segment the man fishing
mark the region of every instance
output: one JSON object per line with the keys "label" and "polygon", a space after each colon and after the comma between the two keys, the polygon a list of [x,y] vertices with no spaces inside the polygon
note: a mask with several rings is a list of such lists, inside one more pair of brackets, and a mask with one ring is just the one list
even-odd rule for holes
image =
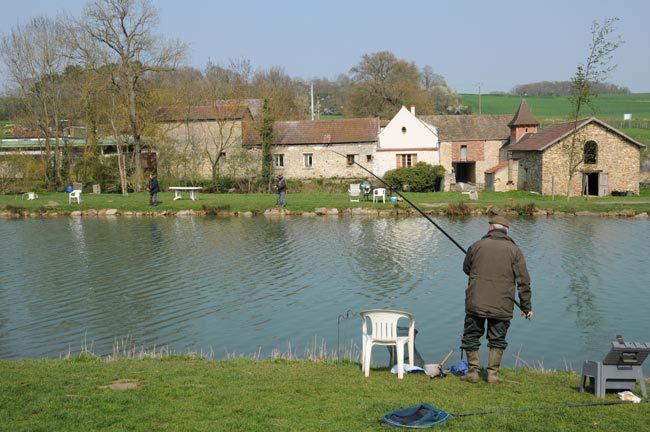
{"label": "man fishing", "polygon": [[513,314],[515,300],[515,286],[518,291],[521,309],[526,319],[532,319],[530,278],[523,254],[508,234],[509,222],[504,216],[494,216],[489,219],[488,233],[481,239],[470,246],[464,259],[463,270],[469,277],[466,292],[464,329],[461,348],[467,352],[469,370],[464,380],[471,383],[478,383],[480,360],[479,356],[480,338],[485,332],[485,325],[487,320],[487,334],[489,353],[487,372],[487,382],[491,384],[499,383],[498,372],[504,351],[507,347],[506,336]]}

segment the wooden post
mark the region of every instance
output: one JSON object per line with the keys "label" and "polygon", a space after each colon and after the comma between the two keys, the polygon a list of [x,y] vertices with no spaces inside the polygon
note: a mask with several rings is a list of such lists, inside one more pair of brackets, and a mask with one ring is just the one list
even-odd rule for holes
{"label": "wooden post", "polygon": [[552,200],[556,199],[555,198],[555,187],[554,176],[551,177],[552,189]]}

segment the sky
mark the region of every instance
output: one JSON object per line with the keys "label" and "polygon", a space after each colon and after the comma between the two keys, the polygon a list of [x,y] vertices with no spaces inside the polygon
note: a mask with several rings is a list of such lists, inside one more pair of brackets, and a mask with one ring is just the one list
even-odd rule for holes
{"label": "sky", "polygon": [[[249,60],[255,70],[279,66],[292,77],[306,80],[321,77],[333,79],[358,64],[362,55],[386,50],[421,67],[428,65],[445,78],[452,89],[460,93],[509,91],[516,85],[534,82],[569,80],[586,58],[590,44],[592,21],[618,17],[617,32],[625,43],[616,51],[613,61],[617,66],[606,81],[629,88],[633,92],[650,92],[650,0],[629,0],[622,2],[595,0],[547,0],[542,2],[499,0],[371,0],[337,0],[319,1],[249,0],[242,2],[219,0],[152,0],[160,15],[157,32],[160,37],[184,41],[189,47],[187,64],[203,70],[208,62],[228,66],[231,60]],[[22,0],[5,3],[0,14],[0,28],[4,33],[38,15],[54,17],[60,14],[81,15],[87,0]]]}

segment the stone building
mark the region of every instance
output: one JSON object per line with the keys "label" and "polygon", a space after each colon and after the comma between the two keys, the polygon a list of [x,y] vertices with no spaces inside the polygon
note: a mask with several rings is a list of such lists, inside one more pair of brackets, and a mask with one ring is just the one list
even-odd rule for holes
{"label": "stone building", "polygon": [[443,190],[454,190],[459,183],[468,184],[477,189],[483,189],[486,185],[486,179],[485,172],[499,163],[500,157],[500,150],[508,140],[510,130],[507,123],[513,118],[508,115],[434,115],[419,117],[425,122],[436,127],[439,132],[440,146],[440,164],[446,169],[446,173]]}
{"label": "stone building", "polygon": [[[571,195],[608,195],[615,191],[639,193],[639,183],[640,152],[645,146],[624,134],[605,122],[592,117],[573,122],[551,124],[538,132],[532,130],[504,148],[508,159],[516,161],[519,169],[516,178],[517,189],[534,191],[545,195],[560,194],[564,195],[569,191]],[[569,168],[573,147],[574,173],[569,184]]]}
{"label": "stone building", "polygon": [[[371,177],[355,161],[380,177],[392,169],[411,166],[421,161],[445,167],[446,173],[443,190],[457,190],[461,183],[475,189],[501,191],[521,189],[547,194],[565,194],[569,185],[567,146],[572,141],[575,126],[571,123],[552,124],[538,132],[539,123],[532,113],[524,99],[514,115],[457,115],[416,116],[414,107],[409,110],[404,107],[389,121],[371,118],[318,121],[278,121],[274,123],[274,142],[273,151],[274,169],[291,179],[340,178],[358,179]],[[261,161],[261,142],[255,125],[259,118],[259,109],[251,110],[250,104],[219,101],[212,105],[186,108],[173,107],[160,109],[159,117],[169,143],[168,150],[184,163],[176,166],[193,169],[200,178],[209,178],[217,157],[216,167],[222,175],[251,177],[258,173]],[[578,121],[575,134],[579,149],[574,160],[579,162],[570,186],[572,194],[606,195],[614,191],[639,192],[640,151],[644,146],[602,121],[591,118]]]}
{"label": "stone building", "polygon": [[171,176],[188,179],[200,179],[211,178],[214,170],[220,175],[226,175],[236,177],[251,177],[254,162],[259,160],[259,153],[242,146],[243,138],[254,126],[257,103],[252,106],[244,101],[217,101],[209,105],[191,106],[173,106],[161,107],[157,113],[157,119],[164,137],[163,142],[159,147],[160,153],[160,168],[168,170]]}
{"label": "stone building", "polygon": [[372,171],[377,143],[377,137],[380,131],[381,123],[377,118],[354,119],[319,121],[279,121],[274,123],[274,141],[273,154],[275,171],[283,173],[286,178],[302,179],[323,178],[365,178],[369,175],[353,162],[358,163]]}

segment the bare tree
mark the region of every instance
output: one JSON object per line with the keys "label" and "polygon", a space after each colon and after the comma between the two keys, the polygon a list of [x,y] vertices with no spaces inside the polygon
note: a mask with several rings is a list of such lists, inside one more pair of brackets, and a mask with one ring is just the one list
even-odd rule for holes
{"label": "bare tree", "polygon": [[38,17],[31,20],[28,24],[15,26],[9,34],[3,36],[0,47],[0,51],[10,77],[20,98],[23,110],[27,115],[27,123],[39,131],[44,139],[44,171],[43,176],[50,187],[62,184],[61,171],[61,155],[62,109],[64,94],[64,87],[62,83],[62,74],[66,64],[65,60],[62,27],[59,22],[43,17]]}
{"label": "bare tree", "polygon": [[590,109],[592,114],[597,109],[593,103],[593,84],[602,82],[617,65],[611,65],[614,51],[623,43],[620,37],[613,35],[618,18],[608,18],[601,23],[594,21],[591,28],[591,41],[588,55],[586,61],[578,66],[575,75],[571,78],[572,88],[572,95],[570,99],[572,109],[570,119],[573,124],[573,132],[570,139],[564,142],[562,149],[567,158],[568,164],[567,201],[571,198],[571,182],[584,160],[584,148],[586,136],[578,131],[580,124],[579,120],[584,109]]}
{"label": "bare tree", "polygon": [[104,51],[108,60],[113,84],[120,92],[121,97],[128,109],[129,122],[134,151],[134,162],[137,179],[142,179],[142,168],[140,160],[142,145],[141,135],[142,131],[143,114],[140,110],[140,101],[144,96],[142,80],[147,72],[171,70],[184,58],[186,49],[181,42],[164,43],[153,34],[158,21],[158,13],[149,0],[94,0],[86,6],[83,18],[76,21],[77,27],[91,37]]}

